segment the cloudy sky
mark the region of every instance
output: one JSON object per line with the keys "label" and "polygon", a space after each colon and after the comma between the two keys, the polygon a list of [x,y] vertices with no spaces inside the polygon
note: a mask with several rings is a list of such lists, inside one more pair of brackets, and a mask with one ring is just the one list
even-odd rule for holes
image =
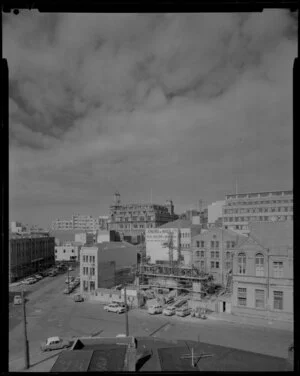
{"label": "cloudy sky", "polygon": [[123,202],[149,202],[152,191],[153,202],[164,203],[166,199],[172,198],[178,213],[197,205],[199,198],[206,204],[224,198],[226,194],[234,193],[237,178],[239,192],[284,189],[292,189],[292,67],[296,54],[297,18],[284,10],[250,14],[42,14],[34,11],[23,11],[18,15],[4,15],[3,38],[3,56],[8,59],[10,75],[10,120],[9,191],[10,219],[47,226],[55,218],[67,218],[74,213],[106,215],[115,190],[119,190]]}

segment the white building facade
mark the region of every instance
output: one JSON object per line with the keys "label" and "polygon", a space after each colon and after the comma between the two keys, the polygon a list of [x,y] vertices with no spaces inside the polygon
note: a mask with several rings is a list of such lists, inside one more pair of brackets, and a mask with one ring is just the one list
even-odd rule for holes
{"label": "white building facade", "polygon": [[92,233],[82,232],[84,233],[76,233],[75,236],[75,242],[80,243],[83,245],[86,245],[93,244],[94,236]]}
{"label": "white building facade", "polygon": [[78,245],[74,245],[72,242],[59,246],[55,246],[55,261],[79,261],[80,257],[80,248],[82,248]]}
{"label": "white building facade", "polygon": [[266,222],[289,221],[293,221],[293,191],[272,191],[268,192],[259,192],[227,195],[225,204],[223,207],[223,224],[225,228],[244,234],[249,234],[249,223],[254,222]]}
{"label": "white building facade", "polygon": [[217,201],[207,206],[208,212],[208,225],[213,224],[220,218],[222,217],[223,213],[223,207],[225,204],[225,200],[221,201]]}
{"label": "white building facade", "polygon": [[173,259],[174,261],[178,260],[179,235],[179,228],[156,228],[154,229],[146,229],[145,242],[146,240],[146,256],[150,258],[150,263],[155,263],[158,261],[169,261],[169,248],[167,244],[172,240],[173,250]]}

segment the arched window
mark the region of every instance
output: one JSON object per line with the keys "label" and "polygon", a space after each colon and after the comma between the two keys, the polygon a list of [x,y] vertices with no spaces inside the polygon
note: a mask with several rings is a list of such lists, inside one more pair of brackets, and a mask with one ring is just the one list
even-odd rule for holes
{"label": "arched window", "polygon": [[264,275],[264,257],[262,253],[257,253],[255,259],[255,264],[256,276],[263,277]]}
{"label": "arched window", "polygon": [[238,274],[246,274],[246,255],[243,253],[239,253],[238,256]]}

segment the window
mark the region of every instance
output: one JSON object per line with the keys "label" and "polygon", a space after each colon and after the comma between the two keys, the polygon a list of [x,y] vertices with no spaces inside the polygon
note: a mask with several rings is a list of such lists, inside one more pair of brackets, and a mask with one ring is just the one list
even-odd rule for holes
{"label": "window", "polygon": [[201,257],[204,257],[204,251],[201,251]]}
{"label": "window", "polygon": [[219,248],[219,241],[216,241],[215,244],[215,248]]}
{"label": "window", "polygon": [[246,255],[244,253],[240,253],[239,255],[238,253],[238,274],[246,274]]}
{"label": "window", "polygon": [[231,242],[230,241],[226,241],[226,248],[229,249],[231,244]]}
{"label": "window", "polygon": [[275,291],[273,292],[274,294],[274,309],[281,310],[283,310],[283,292],[281,291]]}
{"label": "window", "polygon": [[57,250],[55,250],[55,253],[57,253]]}
{"label": "window", "polygon": [[204,269],[204,261],[202,259],[200,266],[201,264],[201,268]]}
{"label": "window", "polygon": [[216,251],[215,253],[215,257],[218,258],[219,258],[219,251]]}
{"label": "window", "polygon": [[211,263],[211,268],[214,268],[215,266],[215,262],[213,260]]}
{"label": "window", "polygon": [[230,252],[226,252],[226,258],[228,261],[231,257],[231,253]]}
{"label": "window", "polygon": [[205,245],[204,242],[205,241],[201,241],[201,246],[203,249]]}
{"label": "window", "polygon": [[219,262],[216,262],[215,264],[215,268],[217,268],[218,270],[219,266]]}
{"label": "window", "polygon": [[196,244],[196,245],[199,249],[200,245],[200,241],[197,241]]}
{"label": "window", "polygon": [[265,308],[265,290],[255,289],[255,307],[258,308]]}
{"label": "window", "polygon": [[231,247],[234,248],[235,246],[235,242],[233,240],[231,243]]}
{"label": "window", "polygon": [[211,251],[211,258],[214,258],[215,256],[215,252],[213,251]]}
{"label": "window", "polygon": [[273,277],[276,278],[282,278],[283,276],[283,262],[280,262],[276,261],[278,262],[273,262]]}
{"label": "window", "polygon": [[212,241],[211,242],[211,248],[214,248],[214,243],[216,242]]}
{"label": "window", "polygon": [[237,302],[239,306],[247,306],[247,289],[245,288],[238,288],[237,295]]}
{"label": "window", "polygon": [[198,258],[200,254],[200,251],[196,251],[195,254]]}
{"label": "window", "polygon": [[90,291],[94,291],[95,289],[95,282],[94,281],[90,281]]}
{"label": "window", "polygon": [[227,260],[226,265],[226,270],[227,270],[231,269],[231,262],[228,262]]}
{"label": "window", "polygon": [[264,277],[264,258],[263,254],[259,253],[257,253],[255,258],[256,276],[262,277],[263,275]]}
{"label": "window", "polygon": [[74,253],[74,249],[72,249],[72,253]]}

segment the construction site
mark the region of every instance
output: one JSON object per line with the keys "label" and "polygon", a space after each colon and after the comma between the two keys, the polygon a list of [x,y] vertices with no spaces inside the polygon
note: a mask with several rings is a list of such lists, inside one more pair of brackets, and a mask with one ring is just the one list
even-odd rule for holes
{"label": "construction site", "polygon": [[[150,264],[147,258],[145,244],[140,244],[141,261],[137,269],[136,276],[136,284],[140,292],[144,296],[145,306],[156,303],[164,306],[185,300],[188,307],[193,309],[204,308],[209,311],[226,312],[230,312],[231,305],[232,277],[231,272],[227,277],[226,285],[217,284],[214,280],[212,275],[204,272],[192,265],[184,265],[180,253],[180,247],[174,247],[172,234],[164,245],[168,250],[169,260],[162,263]],[[177,260],[174,260],[173,254],[175,250],[178,252]]]}

